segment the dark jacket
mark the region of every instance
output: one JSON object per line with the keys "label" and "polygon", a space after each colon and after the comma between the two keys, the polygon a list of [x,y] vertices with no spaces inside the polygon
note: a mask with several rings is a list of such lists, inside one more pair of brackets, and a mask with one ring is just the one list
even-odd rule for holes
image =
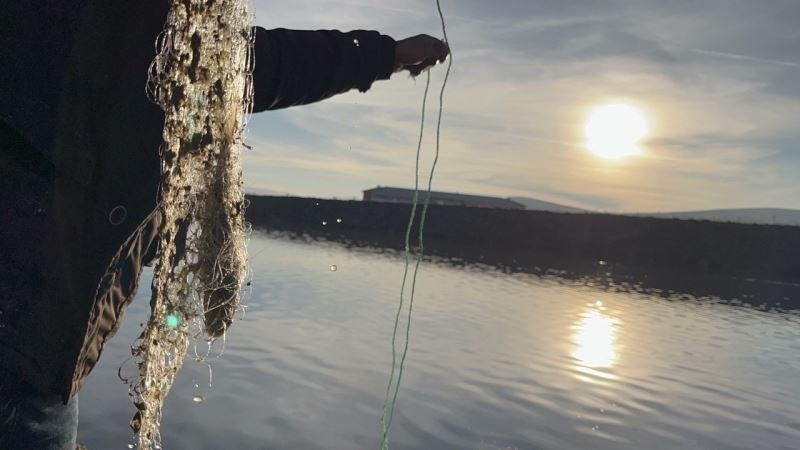
{"label": "dark jacket", "polygon": [[[31,0],[6,2],[0,17],[0,364],[45,393],[61,394],[65,400],[76,394],[99,357],[104,344],[118,330],[124,310],[136,292],[143,261],[152,256],[157,225],[155,210],[160,175],[158,154],[164,117],[162,111],[145,97],[146,72],[155,53],[154,43],[168,13],[165,0],[116,1],[112,0]],[[314,102],[355,88],[365,92],[376,79],[387,79],[393,70],[394,40],[373,31],[301,31],[256,29],[254,83],[256,112]]]}

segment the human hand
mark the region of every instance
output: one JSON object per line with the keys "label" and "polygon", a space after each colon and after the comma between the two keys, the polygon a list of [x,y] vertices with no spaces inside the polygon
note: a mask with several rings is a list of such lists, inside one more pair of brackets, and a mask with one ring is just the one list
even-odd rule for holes
{"label": "human hand", "polygon": [[397,40],[395,52],[395,63],[394,72],[398,72],[403,70],[407,70],[414,76],[416,76],[429,67],[441,62],[445,61],[450,52],[448,45],[443,41],[428,35],[421,34],[398,41]]}

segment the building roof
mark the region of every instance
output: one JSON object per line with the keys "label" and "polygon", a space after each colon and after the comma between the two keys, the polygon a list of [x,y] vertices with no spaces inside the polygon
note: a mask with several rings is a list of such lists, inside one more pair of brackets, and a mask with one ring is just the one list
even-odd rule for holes
{"label": "building roof", "polygon": [[[525,209],[525,206],[517,202],[507,199],[495,197],[431,191],[431,201],[441,200],[442,201],[460,203],[467,205],[479,205],[489,207],[511,209]],[[413,189],[408,189],[389,187],[380,187],[366,190],[363,193],[379,194],[399,198],[405,198],[411,201],[414,193]],[[423,199],[426,191],[420,190],[420,198]]]}

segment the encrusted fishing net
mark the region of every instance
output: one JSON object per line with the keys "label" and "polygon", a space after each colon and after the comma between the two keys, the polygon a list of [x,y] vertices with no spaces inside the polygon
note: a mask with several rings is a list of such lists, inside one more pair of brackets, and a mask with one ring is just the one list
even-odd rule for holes
{"label": "encrusted fishing net", "polygon": [[170,9],[163,31],[156,40],[157,54],[150,68],[147,93],[166,112],[161,151],[162,171],[159,210],[161,216],[158,257],[152,284],[150,321],[131,350],[138,367],[138,378],[131,388],[131,397],[138,410],[130,424],[138,435],[140,449],[161,448],[160,427],[162,406],[187,353],[190,341],[201,339],[213,340],[224,336],[239,305],[239,292],[246,273],[246,224],[244,220],[245,199],[242,190],[240,159],[243,131],[252,106],[252,34],[246,0],[169,0]]}

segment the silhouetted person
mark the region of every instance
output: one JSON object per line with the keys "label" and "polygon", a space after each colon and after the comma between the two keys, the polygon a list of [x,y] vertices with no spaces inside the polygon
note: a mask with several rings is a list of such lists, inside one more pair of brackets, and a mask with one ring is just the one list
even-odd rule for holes
{"label": "silhouetted person", "polygon": [[[148,66],[155,55],[154,42],[165,21],[168,6],[164,0],[115,1],[111,0],[34,0],[5,2],[0,15],[0,255],[0,449],[74,449],[78,411],[77,394],[108,341],[120,326],[123,311],[135,294],[142,266],[155,255],[156,225],[153,219],[160,177],[159,149],[164,118],[163,112],[144,95]],[[254,112],[312,103],[352,89],[367,91],[374,81],[388,79],[392,73],[406,69],[415,74],[447,56],[448,49],[440,40],[422,35],[398,41],[374,31],[304,31],[255,29]],[[109,265],[119,253],[118,264]]]}

